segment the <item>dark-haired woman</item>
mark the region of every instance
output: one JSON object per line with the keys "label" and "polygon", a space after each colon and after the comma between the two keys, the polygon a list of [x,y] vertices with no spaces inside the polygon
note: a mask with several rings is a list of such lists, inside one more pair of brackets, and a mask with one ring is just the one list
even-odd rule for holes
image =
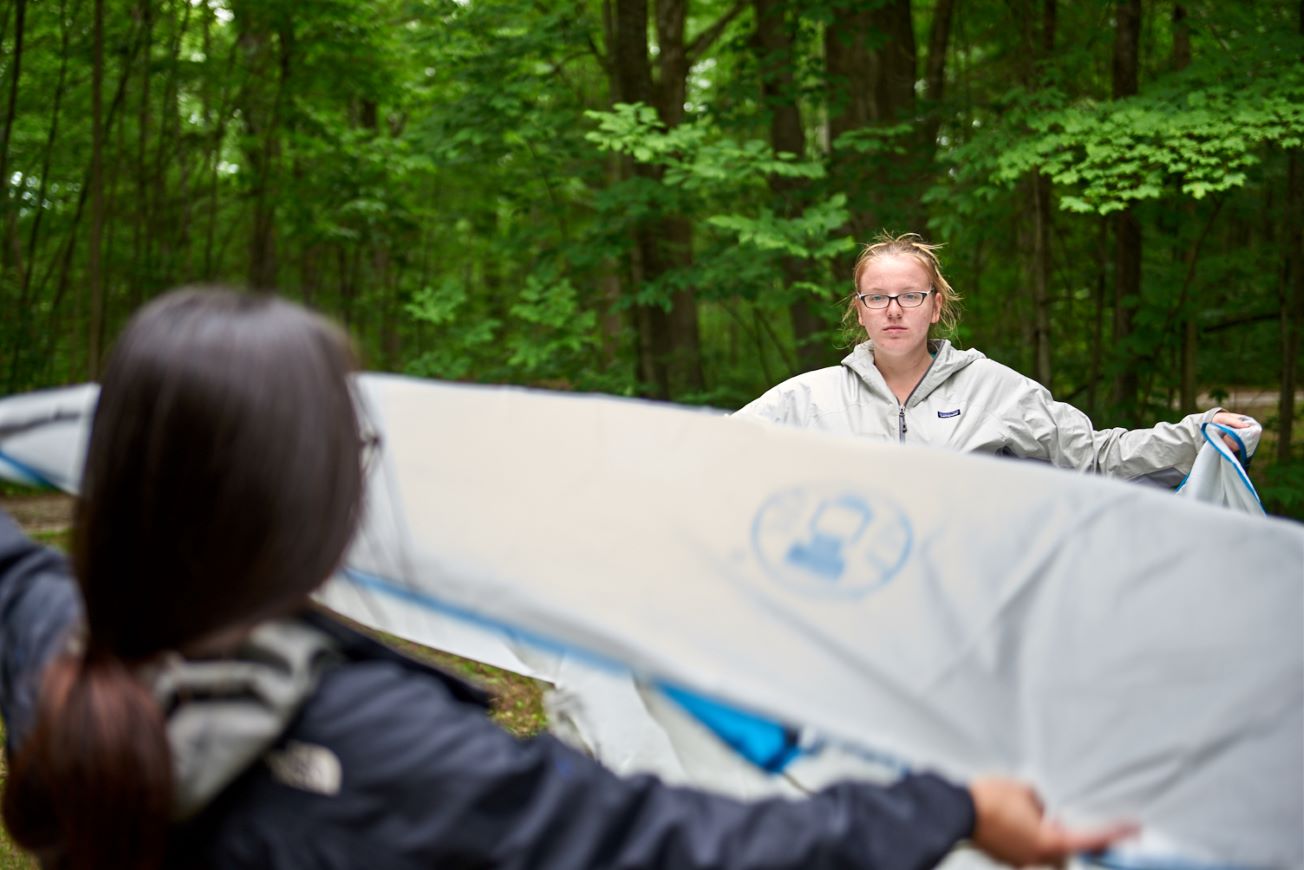
{"label": "dark-haired woman", "polygon": [[1200,423],[1211,422],[1239,429],[1253,424],[1251,419],[1216,408],[1174,424],[1160,423],[1151,428],[1095,430],[1087,415],[1070,405],[1056,401],[1045,387],[972,349],[959,350],[943,339],[929,339],[935,324],[952,330],[958,321],[958,296],[942,273],[935,246],[910,233],[897,236],[885,234],[864,249],[855,266],[844,323],[864,338],[839,365],[802,374],[776,385],[737,413],[785,424],[884,441],[919,444],[1042,460],[1062,467],[1175,485],[1190,471],[1202,442]]}
{"label": "dark-haired woman", "polygon": [[356,523],[363,486],[359,432],[347,378],[352,366],[346,340],[324,320],[274,297],[182,290],[151,303],[131,321],[108,362],[96,413],[76,520],[72,564],[29,541],[0,513],[0,703],[8,730],[10,766],[3,816],[13,836],[51,867],[370,867],[930,867],[966,836],[993,856],[1016,864],[1055,861],[1073,850],[1102,848],[1120,833],[1074,835],[1043,819],[1032,791],[1007,779],[984,779],[964,788],[930,775],[909,776],[889,789],[847,782],[802,801],[746,804],[641,778],[621,779],[547,736],[518,742],[487,720],[480,692],[445,674],[412,661],[310,610],[307,596],[338,565]]}

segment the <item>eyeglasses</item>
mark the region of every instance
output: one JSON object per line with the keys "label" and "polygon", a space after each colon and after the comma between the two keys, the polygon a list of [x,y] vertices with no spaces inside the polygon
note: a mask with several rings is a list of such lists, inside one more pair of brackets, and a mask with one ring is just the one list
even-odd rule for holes
{"label": "eyeglasses", "polygon": [[890,303],[895,299],[901,308],[916,308],[922,305],[928,295],[934,291],[930,289],[925,291],[914,291],[893,295],[871,293],[867,294],[857,294],[857,297],[866,308],[874,310],[880,310],[889,307]]}
{"label": "eyeglasses", "polygon": [[361,437],[360,450],[360,464],[364,478],[368,477],[382,447],[382,440],[380,434],[373,431],[364,430]]}

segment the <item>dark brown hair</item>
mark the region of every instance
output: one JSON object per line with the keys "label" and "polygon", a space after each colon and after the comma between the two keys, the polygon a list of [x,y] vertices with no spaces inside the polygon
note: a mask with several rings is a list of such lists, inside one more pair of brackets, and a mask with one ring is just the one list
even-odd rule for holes
{"label": "dark brown hair", "polygon": [[186,288],[146,305],[128,324],[107,363],[91,436],[74,531],[73,564],[84,602],[85,634],[79,646],[54,659],[43,678],[36,726],[18,750],[4,798],[4,819],[18,842],[60,867],[153,867],[163,859],[171,805],[171,764],[163,713],[133,670],[164,650],[183,649],[299,607],[337,565],[354,529],[361,496],[360,437],[348,380],[354,361],[344,334],[323,319],[275,296]]}

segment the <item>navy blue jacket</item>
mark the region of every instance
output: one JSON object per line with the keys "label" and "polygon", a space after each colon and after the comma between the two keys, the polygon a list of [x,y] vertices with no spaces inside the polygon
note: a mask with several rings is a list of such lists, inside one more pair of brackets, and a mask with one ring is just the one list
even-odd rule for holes
{"label": "navy blue jacket", "polygon": [[[664,784],[652,777],[621,778],[551,737],[517,740],[487,719],[481,692],[326,618],[306,616],[336,639],[345,659],[327,671],[277,745],[296,743],[328,748],[339,761],[339,788],[330,795],[292,787],[265,760],[251,766],[197,817],[174,831],[170,864],[230,868],[607,868],[919,868],[933,866],[974,827],[973,807],[967,791],[932,775],[909,776],[889,788],[842,782],[799,802],[777,799],[749,803]],[[78,615],[80,602],[65,559],[33,543],[0,511],[0,709],[9,728],[9,752],[19,751],[32,722],[40,672]]]}

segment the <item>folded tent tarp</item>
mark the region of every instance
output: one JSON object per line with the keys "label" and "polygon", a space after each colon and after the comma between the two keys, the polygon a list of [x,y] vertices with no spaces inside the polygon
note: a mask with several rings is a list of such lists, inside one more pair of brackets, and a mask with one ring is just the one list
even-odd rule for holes
{"label": "folded tent tarp", "polygon": [[[818,732],[861,756],[965,777],[995,770],[1030,778],[1059,818],[1077,825],[1128,817],[1144,825],[1139,840],[1107,858],[1111,866],[1304,867],[1304,532],[1297,524],[1222,510],[1146,488],[1004,460],[842,440],[636,401],[442,384],[369,374],[359,379],[359,397],[384,444],[372,474],[366,520],[342,573],[321,591],[325,603],[365,622],[449,649],[421,620],[445,617],[513,645],[559,650],[624,667],[648,681]],[[76,480],[74,456],[59,474],[0,434],[0,452],[47,481]],[[0,400],[0,433],[13,430],[11,408],[18,399]]]}

